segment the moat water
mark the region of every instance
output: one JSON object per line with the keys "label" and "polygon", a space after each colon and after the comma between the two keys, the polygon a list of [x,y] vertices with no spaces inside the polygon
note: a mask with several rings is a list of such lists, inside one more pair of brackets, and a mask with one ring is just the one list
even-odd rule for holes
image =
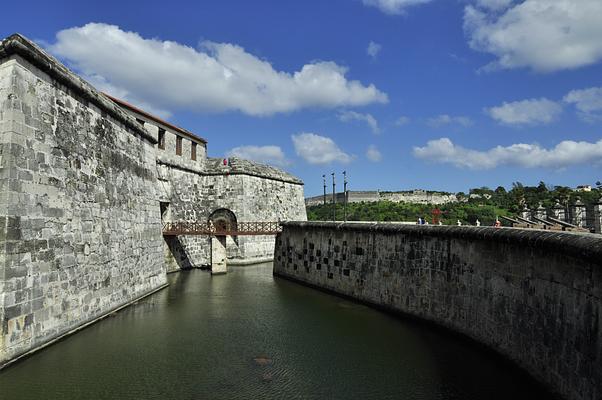
{"label": "moat water", "polygon": [[549,397],[535,383],[512,366],[465,339],[414,321],[399,319],[370,308],[334,296],[273,277],[271,263],[248,267],[232,267],[227,275],[213,277],[206,272],[198,270],[169,275],[170,287],[0,372],[0,399],[112,399],[336,399],[477,400],[540,399]]}

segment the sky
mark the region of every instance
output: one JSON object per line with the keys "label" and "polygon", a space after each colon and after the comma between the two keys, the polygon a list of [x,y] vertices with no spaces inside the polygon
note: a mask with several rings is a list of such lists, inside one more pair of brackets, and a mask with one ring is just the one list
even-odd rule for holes
{"label": "sky", "polygon": [[277,166],[303,179],[306,196],[322,194],[324,173],[331,191],[331,172],[336,173],[337,190],[342,189],[342,171],[347,171],[349,190],[409,190],[417,188],[456,192],[475,187],[511,187],[513,182],[574,186],[602,181],[602,0],[287,0],[153,1],[77,1],[9,2],[2,7],[1,38],[19,32],[37,43],[99,89],[126,100],[208,140],[209,157],[238,156]]}

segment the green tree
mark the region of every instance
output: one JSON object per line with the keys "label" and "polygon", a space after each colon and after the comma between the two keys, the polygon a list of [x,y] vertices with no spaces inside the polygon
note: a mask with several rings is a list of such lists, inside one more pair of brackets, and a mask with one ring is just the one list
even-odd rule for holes
{"label": "green tree", "polygon": [[573,192],[570,188],[562,186],[556,186],[554,189],[554,197],[557,202],[566,207],[567,205],[568,207],[569,199],[570,199]]}

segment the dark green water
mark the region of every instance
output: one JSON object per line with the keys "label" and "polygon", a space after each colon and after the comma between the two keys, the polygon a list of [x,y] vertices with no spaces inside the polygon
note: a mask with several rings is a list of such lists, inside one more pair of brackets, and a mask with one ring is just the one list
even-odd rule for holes
{"label": "dark green water", "polygon": [[231,268],[228,275],[213,277],[200,270],[170,275],[170,287],[40,352],[0,373],[0,399],[379,399],[438,400],[461,399],[540,399],[548,397],[530,379],[471,343],[415,322],[397,319],[369,308],[283,280],[272,277],[271,263],[259,266]]}

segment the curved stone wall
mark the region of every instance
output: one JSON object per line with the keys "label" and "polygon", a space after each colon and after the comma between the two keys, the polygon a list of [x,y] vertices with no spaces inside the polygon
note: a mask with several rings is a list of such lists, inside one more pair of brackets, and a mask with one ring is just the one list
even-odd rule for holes
{"label": "curved stone wall", "polygon": [[286,223],[276,242],[274,274],[319,287],[394,311],[422,318],[461,333],[492,348],[524,369],[554,392],[567,399],[599,399],[602,395],[602,333],[600,325],[602,286],[602,237],[595,235],[506,228],[408,225],[299,222]]}

